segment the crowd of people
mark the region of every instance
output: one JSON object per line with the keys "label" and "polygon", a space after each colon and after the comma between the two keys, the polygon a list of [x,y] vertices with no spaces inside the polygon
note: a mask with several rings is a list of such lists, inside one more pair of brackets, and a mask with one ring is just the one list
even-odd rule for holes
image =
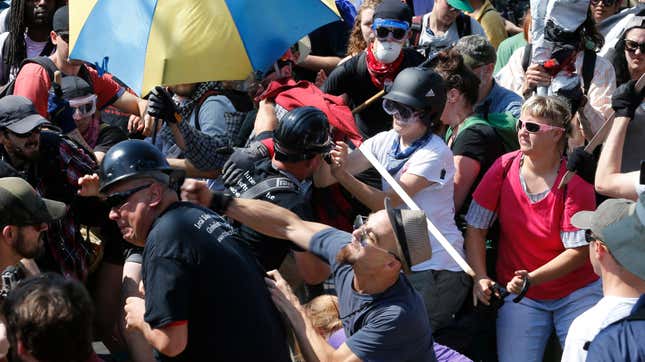
{"label": "crowd of people", "polygon": [[[546,21],[546,38],[557,33],[550,61],[534,61],[543,41],[527,1],[477,0],[335,0],[342,19],[319,28],[287,50],[270,68],[239,81],[206,80],[198,83],[158,86],[141,98],[116,76],[69,56],[69,11],[66,0],[12,0],[0,17],[0,361],[638,361],[645,360],[645,111],[645,1],[589,0],[576,26],[566,30],[554,18]],[[556,87],[562,76],[575,80],[573,88]],[[109,353],[95,352],[99,340]]]}

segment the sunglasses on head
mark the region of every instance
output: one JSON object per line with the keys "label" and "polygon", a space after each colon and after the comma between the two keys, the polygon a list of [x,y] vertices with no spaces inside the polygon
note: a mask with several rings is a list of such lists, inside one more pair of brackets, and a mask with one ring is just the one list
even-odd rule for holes
{"label": "sunglasses on head", "polygon": [[5,129],[14,136],[18,138],[28,138],[32,136],[34,134],[38,134],[41,132],[41,128],[40,127],[36,127],[31,130],[25,133],[18,133],[14,132],[7,128]]}
{"label": "sunglasses on head", "polygon": [[542,133],[550,131],[555,129],[564,131],[565,129],[561,127],[554,126],[543,124],[518,120],[517,127],[518,131],[524,128],[531,133]]}
{"label": "sunglasses on head", "polygon": [[59,32],[57,33],[62,39],[64,42],[69,43],[69,32]]}
{"label": "sunglasses on head", "polygon": [[601,3],[605,6],[610,7],[608,6],[612,6],[617,3],[618,0],[592,0],[590,1],[591,5],[596,6]]}
{"label": "sunglasses on head", "polygon": [[629,52],[629,53],[633,53],[637,52],[635,51],[639,49],[641,54],[645,54],[645,43],[639,43],[635,41],[631,40],[625,39],[624,44],[625,50]]}
{"label": "sunglasses on head", "polygon": [[396,40],[401,40],[405,37],[407,30],[406,30],[399,28],[392,28],[381,26],[375,28],[376,37],[381,40],[387,38],[389,34],[392,34],[392,38]]}
{"label": "sunglasses on head", "polygon": [[419,112],[413,108],[397,102],[387,99],[383,99],[382,106],[386,113],[393,116],[393,115],[398,114],[401,121],[408,122],[412,120],[414,115]]}
{"label": "sunglasses on head", "polygon": [[108,195],[106,199],[105,198],[105,203],[111,208],[109,209],[115,208],[119,208],[126,203],[129,198],[136,193],[151,186],[152,184],[151,182],[150,184],[139,186],[126,191],[118,192]]}

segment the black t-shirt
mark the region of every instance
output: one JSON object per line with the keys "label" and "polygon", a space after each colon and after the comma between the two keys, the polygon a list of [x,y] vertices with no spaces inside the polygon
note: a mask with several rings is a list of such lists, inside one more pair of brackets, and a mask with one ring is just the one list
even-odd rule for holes
{"label": "black t-shirt", "polygon": [[[269,192],[256,198],[257,199],[267,201],[290,210],[305,220],[313,220],[313,212],[310,204],[300,188],[298,180],[289,175],[274,168],[270,159],[262,159],[254,164],[253,168],[246,171],[244,175],[236,183],[228,188],[235,195],[239,195],[256,184],[268,178],[281,177],[290,178],[296,185],[295,189]],[[298,251],[304,251],[290,241],[267,236],[239,223],[234,223],[243,244],[244,243],[267,271],[279,268],[290,249]]]}
{"label": "black t-shirt", "polygon": [[[326,93],[334,95],[340,95],[346,93],[349,97],[351,108],[355,108],[379,92],[381,88],[376,87],[372,82],[367,66],[365,52],[353,57],[334,69],[325,82],[322,89]],[[356,118],[356,122],[360,131],[365,138],[371,137],[382,131],[386,131],[392,128],[392,117],[385,112],[382,108],[382,101],[380,98],[358,114]],[[424,57],[416,51],[405,47],[403,50],[404,57],[399,71],[409,67],[417,66],[424,61]]]}
{"label": "black t-shirt", "polygon": [[145,289],[145,320],[153,328],[159,328],[174,322],[188,321],[188,341],[186,349],[174,359],[155,353],[158,361],[288,361],[288,353],[283,325],[263,281],[263,273],[255,260],[238,244],[234,230],[218,215],[212,211],[189,203],[179,202],[171,206],[153,223],[144,248],[142,273]]}
{"label": "black t-shirt", "polygon": [[451,147],[452,152],[456,156],[465,156],[480,162],[480,170],[470,190],[467,198],[458,214],[463,216],[467,213],[470,203],[472,194],[486,172],[498,157],[504,153],[504,147],[501,139],[497,134],[493,127],[485,124],[475,124],[460,131]]}
{"label": "black t-shirt", "polygon": [[111,147],[117,143],[128,139],[125,133],[119,128],[115,126],[110,125],[106,123],[101,123],[100,129],[96,145],[94,147],[94,151],[103,152],[107,152]]}
{"label": "black t-shirt", "polygon": [[[308,35],[311,45],[311,50],[310,55],[321,56],[333,56],[341,58],[345,57],[349,36],[351,29],[342,21],[336,21],[323,26],[315,30]],[[299,80],[307,80],[313,83],[316,78],[317,72],[301,67],[295,67],[296,78]]]}

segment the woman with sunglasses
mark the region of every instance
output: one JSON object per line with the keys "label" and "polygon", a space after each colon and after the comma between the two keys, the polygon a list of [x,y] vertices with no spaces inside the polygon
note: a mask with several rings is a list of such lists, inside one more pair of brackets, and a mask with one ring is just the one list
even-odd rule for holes
{"label": "woman with sunglasses", "polygon": [[460,228],[469,205],[472,192],[484,174],[497,158],[502,155],[504,150],[502,141],[493,128],[483,119],[474,113],[474,104],[478,101],[479,79],[465,64],[462,57],[456,49],[451,49],[438,54],[439,61],[435,69],[445,80],[447,91],[447,99],[445,108],[441,116],[441,122],[450,128],[446,140],[454,155],[453,157],[456,170],[454,181],[454,203]]}
{"label": "woman with sunglasses", "polygon": [[645,73],[645,16],[634,16],[626,25],[623,33],[615,48],[608,51],[606,56],[614,66],[616,74],[616,81],[619,86],[631,80],[637,81],[641,75]]}
{"label": "woman with sunglasses", "polygon": [[[362,182],[354,176],[372,166],[362,152],[369,152],[374,155],[427,215],[427,216],[458,252],[463,253],[463,238],[454,221],[453,181],[454,169],[452,153],[439,136],[435,134],[440,122],[439,118],[444,107],[446,95],[443,79],[436,72],[425,68],[416,67],[403,70],[396,78],[390,90],[384,97],[383,108],[392,118],[392,130],[380,133],[366,140],[360,147],[361,151],[348,152],[347,145],[339,141],[331,154],[331,167],[323,166],[313,180],[318,187],[338,182],[364,204],[373,211],[382,210],[384,198],[389,197],[395,206],[403,206],[403,202],[387,183],[383,183],[382,189],[377,189]],[[470,277],[462,271],[434,237],[430,236],[433,258],[412,266],[412,272],[408,278],[424,299],[434,334],[441,344],[441,329],[450,324],[468,294]]]}
{"label": "woman with sunglasses", "polygon": [[[466,237],[467,260],[476,273],[473,295],[479,302],[488,305],[491,301],[494,278],[511,293],[497,313],[497,348],[500,361],[541,361],[545,345],[554,327],[560,342],[563,346],[571,322],[581,313],[596,303],[602,295],[599,281],[592,269],[588,256],[589,250],[582,230],[575,228],[569,220],[578,211],[595,209],[595,197],[592,185],[575,176],[567,186],[561,189],[557,187],[566,170],[563,154],[570,128],[571,114],[566,100],[556,97],[533,96],[524,103],[518,127],[520,150],[501,156],[487,172],[475,192],[466,219],[468,226]],[[496,266],[496,276],[489,276],[486,271],[485,238],[495,219],[499,221],[499,238]],[[528,287],[525,297],[518,304],[511,301],[522,291],[525,280]]]}

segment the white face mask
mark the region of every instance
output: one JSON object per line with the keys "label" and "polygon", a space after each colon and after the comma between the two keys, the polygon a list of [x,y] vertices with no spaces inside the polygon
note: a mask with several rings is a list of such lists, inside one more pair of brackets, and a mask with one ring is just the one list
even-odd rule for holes
{"label": "white face mask", "polygon": [[376,40],[374,44],[374,55],[378,61],[384,64],[388,64],[394,62],[398,57],[402,49],[402,43],[397,42],[381,41]]}

